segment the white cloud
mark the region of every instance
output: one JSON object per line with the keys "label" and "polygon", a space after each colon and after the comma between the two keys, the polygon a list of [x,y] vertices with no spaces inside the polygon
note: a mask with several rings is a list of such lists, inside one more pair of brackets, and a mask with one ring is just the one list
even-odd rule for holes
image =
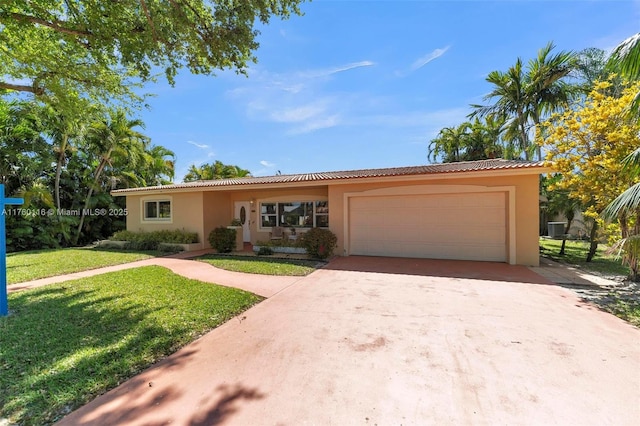
{"label": "white cloud", "polygon": [[438,58],[444,54],[448,50],[450,46],[447,46],[443,48],[438,48],[429,53],[422,57],[417,59],[410,67],[410,71],[416,71],[430,62]]}
{"label": "white cloud", "polygon": [[197,148],[204,149],[208,149],[209,147],[208,145],[204,144],[199,144],[193,141],[187,141],[187,143],[196,146]]}
{"label": "white cloud", "polygon": [[310,70],[302,72],[298,74],[300,77],[307,78],[313,78],[324,77],[358,68],[372,66],[376,64],[371,61],[366,60],[364,61],[355,62],[343,65],[330,68],[322,69]]}
{"label": "white cloud", "polygon": [[284,133],[290,135],[306,133],[343,124],[343,115],[358,107],[359,100],[357,94],[341,91],[334,91],[328,87],[330,81],[339,79],[341,73],[375,65],[374,61],[364,60],[330,67],[283,73],[272,73],[258,67],[250,69],[251,77],[241,86],[228,91],[226,95],[235,102],[239,103],[245,108],[247,116],[253,120],[273,122],[285,126]]}
{"label": "white cloud", "polygon": [[271,168],[274,167],[275,167],[275,163],[272,163],[266,160],[261,160],[260,163],[262,166]]}
{"label": "white cloud", "polygon": [[305,122],[302,126],[296,127],[290,130],[288,134],[300,134],[309,133],[318,130],[327,128],[334,127],[340,124],[340,119],[339,115],[332,115],[327,117],[323,117],[313,120]]}
{"label": "white cloud", "polygon": [[316,104],[310,104],[297,107],[289,108],[271,112],[270,116],[274,121],[279,122],[287,123],[304,121],[316,117],[321,114],[326,110],[326,107]]}

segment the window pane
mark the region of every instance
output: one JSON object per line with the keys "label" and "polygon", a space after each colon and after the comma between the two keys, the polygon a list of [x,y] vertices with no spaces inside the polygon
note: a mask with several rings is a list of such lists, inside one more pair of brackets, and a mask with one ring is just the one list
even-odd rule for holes
{"label": "window pane", "polygon": [[313,202],[289,202],[287,203],[278,203],[278,214],[280,218],[280,222],[281,226],[290,227],[313,227]]}
{"label": "window pane", "polygon": [[328,209],[328,201],[320,201],[316,202],[316,213],[321,214],[327,214],[329,210]]}
{"label": "window pane", "polygon": [[276,216],[274,215],[262,215],[261,224],[262,227],[271,227],[276,226]]}
{"label": "window pane", "polygon": [[161,201],[157,204],[159,204],[159,218],[170,218],[171,216],[171,205],[170,201]]}
{"label": "window pane", "polygon": [[261,213],[264,214],[276,214],[276,204],[274,203],[264,203],[262,204],[261,205]]}
{"label": "window pane", "polygon": [[154,201],[152,202],[145,202],[145,218],[157,218],[158,216],[157,207],[158,203]]}
{"label": "window pane", "polygon": [[328,215],[317,215],[316,218],[316,226],[319,227],[327,227],[329,226]]}

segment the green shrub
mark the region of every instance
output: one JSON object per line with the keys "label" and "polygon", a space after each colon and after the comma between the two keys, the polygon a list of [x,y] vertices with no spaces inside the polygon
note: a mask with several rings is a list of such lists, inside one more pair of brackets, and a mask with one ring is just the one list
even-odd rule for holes
{"label": "green shrub", "polygon": [[333,255],[333,252],[337,245],[337,236],[328,229],[318,228],[312,228],[300,237],[300,246],[305,248],[309,257],[321,259],[325,259]]}
{"label": "green shrub", "polygon": [[258,256],[268,255],[272,255],[274,253],[270,246],[260,246],[260,248],[257,253]]}
{"label": "green shrub", "polygon": [[184,249],[181,245],[177,244],[176,244],[163,243],[159,244],[158,249],[160,252],[167,253],[177,253],[183,251],[184,251]]}
{"label": "green shrub", "polygon": [[153,251],[158,250],[158,243],[151,241],[127,241],[124,247],[125,250],[140,251]]}
{"label": "green shrub", "polygon": [[157,250],[160,243],[175,244],[189,244],[198,242],[198,237],[197,233],[184,230],[162,230],[150,232],[135,232],[124,230],[116,233],[109,239],[115,241],[128,241],[124,248],[132,250]]}
{"label": "green shrub", "polygon": [[217,227],[210,233],[208,238],[212,248],[214,248],[217,252],[222,253],[227,253],[231,252],[235,248],[236,240],[236,230],[223,227]]}

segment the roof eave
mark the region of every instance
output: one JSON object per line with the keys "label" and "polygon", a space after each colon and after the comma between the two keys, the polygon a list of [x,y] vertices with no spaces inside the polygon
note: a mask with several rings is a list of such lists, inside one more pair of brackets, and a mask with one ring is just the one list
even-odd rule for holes
{"label": "roof eave", "polygon": [[540,174],[553,172],[552,168],[545,166],[541,164],[529,164],[523,167],[508,167],[479,170],[466,170],[439,172],[426,174],[415,174],[380,176],[372,176],[333,178],[326,178],[311,180],[295,180],[283,182],[270,182],[221,185],[207,185],[199,182],[193,184],[187,183],[149,187],[134,188],[111,191],[111,196],[123,196],[141,194],[149,195],[170,192],[230,191],[237,190],[276,189],[290,187],[299,187],[348,184],[356,182],[361,183],[374,183],[378,181],[384,181],[388,182],[414,180],[433,180],[447,178],[463,178],[484,177],[495,174],[506,175]]}

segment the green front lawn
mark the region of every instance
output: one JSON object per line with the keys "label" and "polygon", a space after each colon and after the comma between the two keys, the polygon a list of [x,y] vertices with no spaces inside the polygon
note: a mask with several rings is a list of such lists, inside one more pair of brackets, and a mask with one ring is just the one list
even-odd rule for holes
{"label": "green front lawn", "polygon": [[589,248],[589,241],[584,241],[566,240],[565,256],[560,256],[559,253],[562,241],[540,238],[540,246],[543,248],[542,255],[551,259],[561,262],[577,266],[586,271],[610,276],[615,275],[628,276],[629,270],[626,266],[622,265],[621,260],[613,254],[609,255],[604,252],[609,248],[601,244],[598,247],[596,254],[591,262],[586,262],[586,258]]}
{"label": "green front lawn", "polygon": [[50,424],[71,410],[75,409],[147,368],[157,361],[240,313],[261,300],[258,296],[240,290],[204,283],[179,276],[162,267],[151,266],[106,274],[9,294],[10,315],[0,319],[0,425],[5,418],[9,424],[34,425]]}
{"label": "green front lawn", "polygon": [[69,248],[67,249],[53,249],[11,253],[7,254],[7,280],[8,284],[18,283],[43,278],[93,269],[113,265],[126,263],[149,258],[156,256],[158,252],[126,251],[119,251],[94,248]]}
{"label": "green front lawn", "polygon": [[309,274],[315,270],[318,265],[317,261],[290,259],[283,259],[243,256],[232,256],[206,255],[196,259],[222,269],[239,272],[268,275],[299,276],[304,276]]}

